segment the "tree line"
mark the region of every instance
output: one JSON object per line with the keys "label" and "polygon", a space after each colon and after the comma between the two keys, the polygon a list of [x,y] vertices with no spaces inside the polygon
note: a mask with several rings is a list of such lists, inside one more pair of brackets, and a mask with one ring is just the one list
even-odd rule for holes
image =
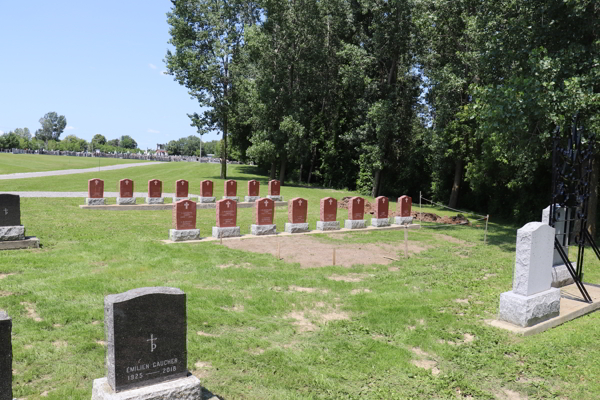
{"label": "tree line", "polygon": [[[593,0],[514,0],[498,2],[467,0],[226,0],[175,0],[167,16],[174,50],[166,53],[167,70],[207,111],[188,115],[200,134],[215,130],[221,132],[221,158],[252,159],[273,178],[336,188],[346,188],[373,195],[423,194],[438,201],[522,221],[538,219],[550,199],[552,131],[569,123],[570,116],[578,112],[582,125],[598,133],[600,94],[600,4]],[[594,160],[596,187],[600,158]],[[595,192],[589,210],[597,207]],[[221,176],[226,178],[226,166],[223,162]]]}

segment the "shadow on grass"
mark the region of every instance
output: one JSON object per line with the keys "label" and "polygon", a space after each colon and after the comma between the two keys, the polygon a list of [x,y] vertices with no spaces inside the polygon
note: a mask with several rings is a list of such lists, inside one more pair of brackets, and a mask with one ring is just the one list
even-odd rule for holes
{"label": "shadow on grass", "polygon": [[219,400],[225,400],[225,398],[219,395],[216,395],[204,387],[202,387],[201,398],[201,400],[215,400],[215,398]]}

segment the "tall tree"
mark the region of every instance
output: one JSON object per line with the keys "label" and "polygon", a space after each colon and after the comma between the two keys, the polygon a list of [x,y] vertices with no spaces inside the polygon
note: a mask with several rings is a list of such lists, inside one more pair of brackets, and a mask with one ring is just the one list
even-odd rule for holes
{"label": "tall tree", "polygon": [[39,121],[42,126],[43,127],[35,132],[35,137],[39,140],[43,140],[46,144],[50,140],[58,141],[67,124],[67,120],[64,116],[60,116],[55,112],[49,112],[42,117]]}

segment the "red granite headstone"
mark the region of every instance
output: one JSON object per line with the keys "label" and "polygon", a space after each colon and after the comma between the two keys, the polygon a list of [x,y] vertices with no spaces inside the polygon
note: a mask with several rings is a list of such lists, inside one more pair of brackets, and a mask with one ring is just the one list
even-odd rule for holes
{"label": "red granite headstone", "polygon": [[237,182],[234,180],[227,180],[226,182],[225,180],[224,191],[224,196],[229,197],[233,197],[237,196]]}
{"label": "red granite headstone", "polygon": [[119,181],[119,187],[118,185],[119,193],[119,197],[124,198],[129,198],[133,197],[134,187],[134,183],[132,180],[128,179],[123,179]]}
{"label": "red granite headstone", "polygon": [[280,181],[276,180],[270,180],[268,184],[268,195],[275,196],[279,196],[280,194]]}
{"label": "red granite headstone", "polygon": [[173,225],[173,229],[180,230],[196,229],[196,203],[192,201],[188,200],[181,200],[173,204],[173,212],[172,217]]}
{"label": "red granite headstone", "polygon": [[88,181],[88,198],[103,198],[104,190],[104,181],[100,179],[91,179],[89,180]]}
{"label": "red granite headstone", "polygon": [[223,199],[216,202],[216,226],[224,228],[225,227],[236,227],[237,211],[237,202],[233,200],[227,199]]}
{"label": "red granite headstone", "polygon": [[399,213],[401,217],[410,217],[411,215],[412,198],[408,196],[405,195],[398,198],[397,207],[397,212]]}
{"label": "red granite headstone", "polygon": [[348,210],[348,216],[349,220],[364,220],[364,200],[360,197],[352,197],[350,200]]}
{"label": "red granite headstone", "polygon": [[274,217],[274,201],[267,198],[263,198],[255,201],[255,225],[272,225]]}
{"label": "red granite headstone", "polygon": [[288,201],[288,223],[306,223],[307,215],[307,200],[302,198],[295,198]]}
{"label": "red granite headstone", "polygon": [[200,186],[201,193],[201,197],[213,197],[213,182],[209,180],[203,180],[201,183],[201,188]]}
{"label": "red granite headstone", "polygon": [[383,219],[388,218],[389,202],[388,198],[383,196],[380,196],[375,199],[375,208],[374,212],[375,218],[379,219]]}
{"label": "red granite headstone", "polygon": [[329,222],[336,221],[337,217],[337,200],[331,197],[327,197],[320,200],[320,221]]}
{"label": "red granite headstone", "polygon": [[148,197],[153,198],[158,198],[162,197],[162,181],[161,181],[157,179],[153,179],[148,181]]}
{"label": "red granite headstone", "polygon": [[176,191],[175,189],[176,194],[175,197],[180,198],[188,197],[189,191],[189,182],[186,180],[177,180],[176,183]]}
{"label": "red granite headstone", "polygon": [[258,181],[254,180],[250,180],[249,182],[248,180],[248,196],[259,196],[259,192],[260,184]]}

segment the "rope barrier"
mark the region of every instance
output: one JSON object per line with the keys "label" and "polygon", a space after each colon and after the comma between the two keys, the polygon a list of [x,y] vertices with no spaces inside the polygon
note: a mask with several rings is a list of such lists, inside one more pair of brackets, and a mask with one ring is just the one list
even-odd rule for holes
{"label": "rope barrier", "polygon": [[484,219],[488,217],[483,215],[482,215],[466,211],[454,209],[450,207],[444,205],[440,203],[435,202],[426,198],[422,197],[422,199],[438,206],[452,210],[457,212],[462,213],[469,215],[474,215],[479,216],[484,218],[481,219]]}

